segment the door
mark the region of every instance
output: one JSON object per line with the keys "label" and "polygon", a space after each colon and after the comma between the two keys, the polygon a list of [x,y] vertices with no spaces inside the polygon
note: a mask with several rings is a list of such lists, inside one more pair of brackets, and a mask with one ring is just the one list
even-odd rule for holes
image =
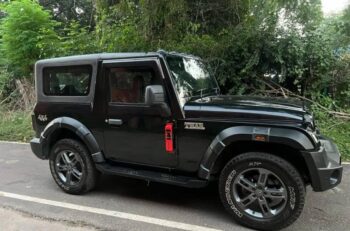
{"label": "door", "polygon": [[107,91],[106,100],[107,107],[106,114],[106,128],[104,132],[105,146],[105,153],[107,158],[115,161],[162,167],[172,167],[176,166],[177,162],[176,152],[170,153],[166,152],[165,145],[164,129],[166,125],[172,119],[161,114],[161,106],[145,104],[145,88],[149,85],[159,85],[164,86],[164,80],[155,58],[150,60],[116,61],[117,62],[109,61],[103,64],[106,87]]}

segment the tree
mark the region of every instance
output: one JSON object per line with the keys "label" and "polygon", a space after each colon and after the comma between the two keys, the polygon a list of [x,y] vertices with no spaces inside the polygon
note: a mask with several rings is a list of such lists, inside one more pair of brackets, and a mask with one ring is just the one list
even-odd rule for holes
{"label": "tree", "polygon": [[60,38],[59,46],[56,51],[57,55],[61,56],[76,55],[82,54],[93,53],[98,52],[97,41],[95,37],[95,32],[89,32],[88,28],[80,26],[78,22],[74,21],[70,21],[72,22],[64,28],[63,34]]}
{"label": "tree", "polygon": [[48,57],[54,53],[59,38],[53,28],[58,25],[55,21],[51,20],[49,12],[45,11],[37,2],[29,0],[12,1],[3,8],[7,16],[1,21],[1,28],[2,40],[1,49],[11,69],[20,75],[28,76],[33,70],[33,64],[40,58]]}
{"label": "tree", "polygon": [[343,23],[341,29],[342,34],[345,38],[344,37],[344,41],[349,47],[350,43],[350,4],[347,9],[344,12],[341,18],[341,20]]}
{"label": "tree", "polygon": [[[349,80],[348,75],[349,31],[349,22],[350,8],[341,16],[324,20],[321,9],[321,0],[298,1],[292,0],[222,0],[218,1],[206,0],[86,0],[66,1],[38,0],[61,23],[59,27],[50,17],[47,11],[43,11],[33,0],[19,0],[9,4],[6,11],[7,17],[3,20],[4,32],[8,29],[2,47],[13,68],[31,65],[38,57],[46,57],[99,52],[152,51],[160,49],[173,50],[201,56],[212,69],[221,86],[223,93],[240,94],[248,94],[260,92],[264,90],[261,80],[272,80],[295,93],[309,96],[320,93],[325,94],[342,88],[341,92],[347,92]],[[16,4],[22,9],[27,4],[40,13],[17,13]],[[28,21],[25,16],[33,14]],[[26,68],[27,73],[31,69]],[[11,16],[11,6],[13,11]]]}
{"label": "tree", "polygon": [[94,0],[76,0],[72,1],[70,0],[66,1],[44,0],[39,0],[39,4],[45,8],[45,9],[50,11],[53,16],[53,19],[61,23],[62,27],[67,26],[73,21],[78,22],[80,26],[85,27],[89,27],[91,31],[95,26],[94,17]]}

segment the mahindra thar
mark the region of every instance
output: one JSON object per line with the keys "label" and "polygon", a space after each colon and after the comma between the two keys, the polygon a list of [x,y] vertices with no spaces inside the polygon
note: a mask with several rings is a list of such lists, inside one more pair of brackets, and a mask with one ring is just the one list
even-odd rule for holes
{"label": "mahindra thar", "polygon": [[81,194],[93,189],[100,173],[136,178],[151,182],[159,182],[193,188],[205,187],[209,182],[216,181],[222,204],[237,222],[254,229],[267,230],[281,229],[291,224],[299,217],[305,202],[306,186],[310,184],[314,191],[325,191],[338,185],[342,177],[341,157],[336,145],[318,132],[314,119],[305,105],[297,100],[273,98],[221,95],[219,87],[214,77],[210,75],[200,58],[180,53],[160,51],[148,53],[106,53],[55,58],[38,61],[35,66],[35,73],[37,101],[31,118],[36,135],[30,142],[33,153],[41,159],[48,159],[53,179],[63,191],[73,194]]}

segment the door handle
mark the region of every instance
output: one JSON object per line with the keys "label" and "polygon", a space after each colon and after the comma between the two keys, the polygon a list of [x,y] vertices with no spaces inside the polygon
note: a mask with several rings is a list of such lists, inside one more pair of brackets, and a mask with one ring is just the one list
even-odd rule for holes
{"label": "door handle", "polygon": [[106,123],[107,123],[111,125],[115,125],[119,126],[123,124],[123,123],[122,119],[106,119]]}

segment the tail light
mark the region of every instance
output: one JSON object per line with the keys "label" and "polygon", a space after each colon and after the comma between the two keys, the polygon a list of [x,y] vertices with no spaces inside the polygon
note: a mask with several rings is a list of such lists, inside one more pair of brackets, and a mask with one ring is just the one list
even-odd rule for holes
{"label": "tail light", "polygon": [[166,123],[165,128],[165,144],[166,152],[171,153],[175,152],[174,151],[173,132],[173,123]]}

